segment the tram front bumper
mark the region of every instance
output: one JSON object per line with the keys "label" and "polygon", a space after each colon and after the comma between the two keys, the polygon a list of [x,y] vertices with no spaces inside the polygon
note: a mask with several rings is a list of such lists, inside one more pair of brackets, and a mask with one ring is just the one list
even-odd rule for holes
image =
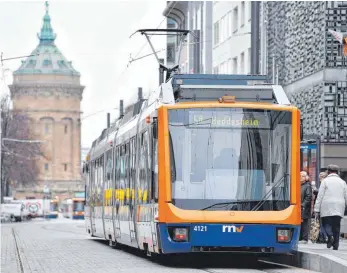
{"label": "tram front bumper", "polygon": [[[258,253],[287,253],[297,250],[300,226],[290,225],[249,224],[196,224],[161,224],[158,225],[161,248],[163,253],[175,253],[198,252],[235,252]],[[282,237],[289,234],[289,238]],[[186,229],[186,239],[185,234],[184,229]]]}

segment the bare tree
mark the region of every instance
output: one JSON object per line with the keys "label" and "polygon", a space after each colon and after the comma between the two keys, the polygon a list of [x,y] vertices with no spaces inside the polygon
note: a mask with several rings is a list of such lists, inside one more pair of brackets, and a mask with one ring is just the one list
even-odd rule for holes
{"label": "bare tree", "polygon": [[21,185],[32,186],[36,184],[38,174],[38,170],[36,162],[37,158],[41,155],[40,144],[34,143],[11,141],[6,141],[5,138],[21,140],[28,140],[33,139],[30,129],[30,121],[27,115],[23,112],[17,112],[10,109],[10,100],[9,96],[5,96],[0,100],[1,114],[2,143],[1,170],[1,184],[2,196],[9,196],[9,186],[11,182],[15,184],[16,187]]}

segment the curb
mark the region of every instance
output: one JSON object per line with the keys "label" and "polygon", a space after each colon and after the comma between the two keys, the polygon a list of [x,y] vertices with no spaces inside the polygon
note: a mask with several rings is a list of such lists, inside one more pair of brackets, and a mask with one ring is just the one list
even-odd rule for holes
{"label": "curb", "polygon": [[313,252],[307,251],[298,251],[292,255],[285,255],[268,257],[265,259],[261,259],[263,260],[300,268],[311,270],[324,273],[347,273],[347,262],[343,259],[327,254],[318,254]]}

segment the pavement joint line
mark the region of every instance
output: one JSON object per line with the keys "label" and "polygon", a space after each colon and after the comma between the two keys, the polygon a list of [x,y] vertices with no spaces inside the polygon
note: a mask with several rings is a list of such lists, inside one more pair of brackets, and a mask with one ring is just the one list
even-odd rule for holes
{"label": "pavement joint line", "polygon": [[15,232],[15,230],[16,229],[12,228],[12,233],[14,238],[16,250],[16,252],[18,259],[20,267],[21,273],[24,273],[24,268],[22,262],[20,253],[17,240]]}

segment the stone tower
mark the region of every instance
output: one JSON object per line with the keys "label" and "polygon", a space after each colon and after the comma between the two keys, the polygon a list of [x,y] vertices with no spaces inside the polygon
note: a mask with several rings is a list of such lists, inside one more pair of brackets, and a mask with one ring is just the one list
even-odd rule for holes
{"label": "stone tower", "polygon": [[72,63],[65,58],[55,44],[56,36],[53,31],[47,3],[46,1],[46,12],[43,18],[43,25],[38,36],[40,42],[30,55],[13,74],[13,84],[9,86],[14,110],[23,111],[29,116],[33,135],[36,139],[45,140],[42,149],[44,156],[37,159],[39,174],[36,189],[15,189],[15,197],[19,199],[31,196],[42,199],[43,189],[46,185],[50,190],[52,198],[56,196],[62,198],[71,196],[77,191],[85,191],[81,179],[80,169],[81,163],[81,137],[80,104],[84,87],[80,85],[80,73],[73,68]]}

